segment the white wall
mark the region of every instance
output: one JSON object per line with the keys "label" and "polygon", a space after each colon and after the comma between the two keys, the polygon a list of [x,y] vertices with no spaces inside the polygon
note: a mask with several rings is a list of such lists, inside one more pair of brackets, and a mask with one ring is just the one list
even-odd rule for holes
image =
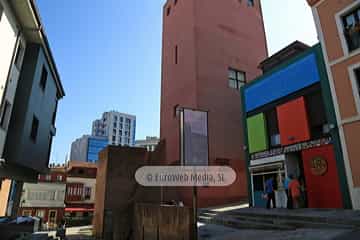
{"label": "white wall", "polygon": [[[66,184],[64,183],[35,183],[37,184],[29,183],[24,183],[23,189],[23,193],[21,199],[21,207],[64,207]],[[55,200],[37,200],[29,199],[31,192],[40,192],[44,193],[48,196],[52,193],[50,192],[55,192]]]}
{"label": "white wall", "polygon": [[[1,0],[0,3],[3,7],[4,11],[0,21],[0,81],[0,102],[5,92],[6,80],[7,82],[10,67],[12,62],[11,62],[17,39],[17,29],[15,28],[15,24],[12,17],[8,7],[5,1]],[[2,155],[5,140],[6,136],[6,132],[0,127],[0,155]],[[18,81],[18,75],[14,76],[14,81]],[[0,109],[0,118],[2,114],[2,109]],[[10,99],[10,102],[13,102],[13,99]],[[16,86],[14,89],[14,94],[15,92]]]}

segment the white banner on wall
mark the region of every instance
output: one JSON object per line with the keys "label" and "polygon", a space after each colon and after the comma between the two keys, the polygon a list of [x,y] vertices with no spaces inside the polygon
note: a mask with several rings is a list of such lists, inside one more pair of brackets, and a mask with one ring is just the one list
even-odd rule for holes
{"label": "white banner on wall", "polygon": [[184,164],[186,166],[207,166],[208,164],[208,113],[204,111],[193,110],[189,109],[183,109],[183,128]]}

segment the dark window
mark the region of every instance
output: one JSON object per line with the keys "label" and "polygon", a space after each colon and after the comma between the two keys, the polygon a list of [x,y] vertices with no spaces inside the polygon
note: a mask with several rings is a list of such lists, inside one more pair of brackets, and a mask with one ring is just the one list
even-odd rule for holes
{"label": "dark window", "polygon": [[317,92],[309,94],[305,96],[307,112],[308,116],[309,125],[312,138],[315,139],[320,138],[324,136],[324,125],[327,123],[326,116],[325,108],[323,102],[322,95],[320,91],[317,91]]}
{"label": "dark window", "polygon": [[360,68],[358,68],[355,70],[355,74],[357,86],[357,90],[359,94],[360,97]]}
{"label": "dark window", "polygon": [[53,137],[51,133],[49,136],[49,144],[47,156],[47,162],[49,163],[50,162],[50,158],[52,145]]}
{"label": "dark window", "polygon": [[0,126],[4,129],[8,129],[7,128],[9,122],[10,116],[11,104],[6,100],[3,106],[4,106],[3,109],[0,122]]}
{"label": "dark window", "polygon": [[358,7],[346,15],[342,18],[344,28],[344,32],[345,38],[346,39],[349,51],[352,51],[360,47],[360,7]]}
{"label": "dark window", "polygon": [[179,0],[174,0],[174,5],[176,5],[178,1]]}
{"label": "dark window", "polygon": [[178,47],[176,44],[175,49],[175,64],[178,64]]}
{"label": "dark window", "polygon": [[42,90],[45,90],[47,79],[48,73],[45,67],[43,67],[42,70],[40,82],[40,87],[41,85]]}
{"label": "dark window", "polygon": [[239,89],[246,83],[246,77],[244,72],[233,69],[230,68],[228,71],[228,83],[230,88]]}
{"label": "dark window", "polygon": [[167,16],[169,16],[171,11],[171,7],[168,7],[166,11],[167,13],[166,12]]}
{"label": "dark window", "polygon": [[34,115],[33,118],[31,132],[30,136],[33,141],[36,142],[37,136],[38,135],[39,121]]}
{"label": "dark window", "polygon": [[112,141],[115,142],[116,140],[116,136],[112,136]]}
{"label": "dark window", "polygon": [[266,120],[268,135],[269,137],[268,142],[269,142],[271,147],[275,147],[280,145],[280,136],[278,122],[276,109],[274,108],[270,110],[266,112],[265,111],[265,116]]}
{"label": "dark window", "polygon": [[253,183],[254,191],[264,191],[264,176],[262,175],[256,175],[254,176],[253,177]]}
{"label": "dark window", "polygon": [[0,2],[0,22],[2,17],[3,12],[3,8]]}
{"label": "dark window", "polygon": [[18,47],[16,52],[15,61],[15,65],[16,65],[18,69],[20,69],[21,63],[21,56],[23,55],[24,49],[24,48],[21,42],[19,41]]}
{"label": "dark window", "polygon": [[253,7],[254,5],[254,0],[247,0],[247,2],[248,6],[249,6]]}
{"label": "dark window", "polygon": [[54,127],[55,125],[56,117],[58,104],[58,100],[56,100],[55,108],[53,114],[52,119],[52,123]]}

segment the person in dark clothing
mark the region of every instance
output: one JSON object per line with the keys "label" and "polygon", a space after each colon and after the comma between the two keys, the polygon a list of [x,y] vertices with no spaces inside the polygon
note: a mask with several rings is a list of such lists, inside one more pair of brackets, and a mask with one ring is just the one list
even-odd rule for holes
{"label": "person in dark clothing", "polygon": [[265,183],[265,191],[267,195],[267,203],[266,208],[269,209],[270,209],[270,203],[272,202],[273,209],[274,208],[276,208],[275,200],[274,185],[274,177],[270,177]]}

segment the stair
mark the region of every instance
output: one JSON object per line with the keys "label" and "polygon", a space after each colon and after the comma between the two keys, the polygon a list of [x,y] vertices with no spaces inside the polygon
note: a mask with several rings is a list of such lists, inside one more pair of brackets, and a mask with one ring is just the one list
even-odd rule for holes
{"label": "stair", "polygon": [[280,213],[270,210],[263,209],[258,211],[248,211],[238,210],[226,212],[218,212],[210,210],[203,210],[199,211],[198,221],[209,224],[215,224],[240,229],[251,229],[274,230],[293,230],[299,228],[326,229],[324,228],[349,229],[360,229],[360,219],[348,219],[342,216],[336,217],[317,216],[293,214],[292,210],[288,210],[289,214]]}

